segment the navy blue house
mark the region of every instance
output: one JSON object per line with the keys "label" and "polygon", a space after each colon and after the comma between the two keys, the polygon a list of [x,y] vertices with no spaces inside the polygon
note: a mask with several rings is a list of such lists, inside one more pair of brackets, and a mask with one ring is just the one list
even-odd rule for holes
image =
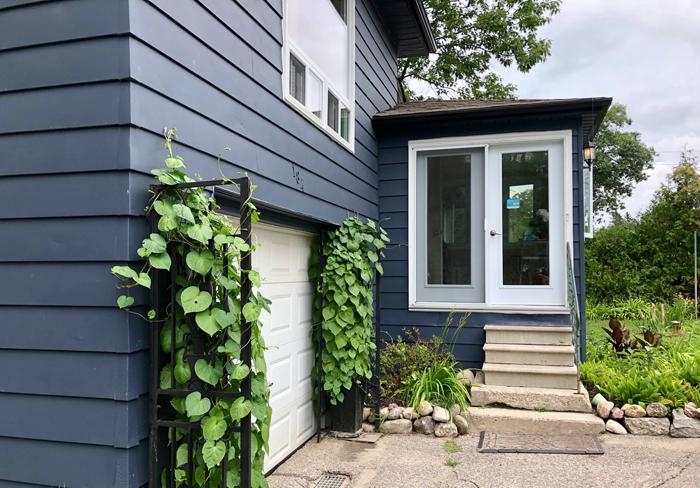
{"label": "navy blue house", "polygon": [[[136,251],[148,230],[144,214],[151,169],[162,165],[164,126],[178,128],[177,150],[192,173],[206,179],[249,174],[265,220],[256,230],[261,249],[254,260],[265,278],[264,292],[274,303],[266,319],[275,412],[268,468],[272,468],[313,434],[309,340],[311,288],[305,270],[312,235],[355,214],[383,220],[396,246],[388,252],[381,294],[383,329],[395,335],[405,326],[421,326],[427,336],[438,330],[451,310],[472,312],[455,351],[464,365],[481,366],[484,323],[532,323],[546,317],[553,323],[567,323],[572,299],[567,293],[567,242],[572,252],[579,301],[583,301],[584,176],[581,148],[595,131],[611,100],[607,99],[401,104],[396,58],[425,55],[436,49],[422,2],[415,0],[0,0],[0,371],[0,487],[139,487],[148,484],[148,324],[117,309],[112,264],[137,261]],[[222,197],[223,212],[233,207]]]}

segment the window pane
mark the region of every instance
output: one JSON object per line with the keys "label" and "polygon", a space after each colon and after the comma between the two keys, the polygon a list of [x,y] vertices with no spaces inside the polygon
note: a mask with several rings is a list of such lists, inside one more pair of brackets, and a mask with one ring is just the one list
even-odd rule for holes
{"label": "window pane", "polygon": [[338,132],[339,122],[339,102],[337,98],[330,92],[328,92],[328,106],[327,123],[330,128],[337,132]]}
{"label": "window pane", "polygon": [[340,134],[343,139],[349,140],[349,127],[351,118],[350,117],[350,110],[344,106],[343,106],[341,110],[340,117]]}
{"label": "window pane", "polygon": [[323,85],[321,79],[317,76],[311,70],[307,70],[306,97],[306,106],[311,110],[314,115],[320,119],[322,116],[323,90]]}
{"label": "window pane", "polygon": [[593,193],[592,170],[591,168],[583,168],[583,181],[584,203],[584,219],[583,223],[584,227],[584,233],[585,237],[593,237]]}
{"label": "window pane", "polygon": [[331,0],[331,2],[333,6],[337,11],[340,16],[344,21],[346,20],[346,16],[347,0]]}
{"label": "window pane", "polygon": [[538,286],[549,285],[549,216],[548,173],[548,151],[533,151],[529,152],[507,153],[502,155],[502,180],[503,250],[503,285],[531,285]]}
{"label": "window pane", "polygon": [[427,283],[432,285],[449,284],[471,285],[471,224],[469,203],[471,198],[471,154],[428,157],[427,163]]}
{"label": "window pane", "polygon": [[290,54],[290,74],[289,81],[290,85],[289,90],[291,95],[296,99],[303,104],[305,103],[305,65],[292,54]]}
{"label": "window pane", "polygon": [[333,87],[335,91],[343,97],[349,98],[349,75],[348,68],[350,51],[348,29],[346,23],[339,15],[333,4],[328,0],[287,0],[287,34],[291,40],[294,48],[299,50]]}

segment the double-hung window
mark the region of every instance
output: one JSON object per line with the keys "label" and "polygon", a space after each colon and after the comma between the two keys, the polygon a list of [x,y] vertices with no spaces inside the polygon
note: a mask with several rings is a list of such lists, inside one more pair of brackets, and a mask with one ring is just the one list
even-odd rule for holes
{"label": "double-hung window", "polygon": [[285,0],[284,82],[285,99],[309,119],[351,150],[354,138],[354,0]]}

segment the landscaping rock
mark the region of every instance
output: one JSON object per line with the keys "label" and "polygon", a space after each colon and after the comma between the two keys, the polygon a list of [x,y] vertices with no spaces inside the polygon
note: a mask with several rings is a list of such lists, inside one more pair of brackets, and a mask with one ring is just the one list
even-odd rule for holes
{"label": "landscaping rock", "polygon": [[366,422],[362,424],[362,431],[366,433],[374,433],[376,430],[374,424],[366,423]]}
{"label": "landscaping rock", "polygon": [[691,418],[700,419],[700,409],[693,402],[689,402],[685,404],[684,408],[684,412],[686,416]]}
{"label": "landscaping rock", "polygon": [[403,412],[404,411],[403,407],[399,407],[397,406],[390,409],[387,416],[387,420],[394,420],[402,418]]}
{"label": "landscaping rock", "polygon": [[618,420],[622,420],[625,416],[624,412],[619,408],[618,407],[614,407],[611,412],[610,414],[610,418],[613,419]]}
{"label": "landscaping rock", "polygon": [[637,418],[646,417],[646,410],[642,407],[638,405],[634,404],[630,405],[631,404],[624,404],[622,409],[626,417]]}
{"label": "landscaping rock", "polygon": [[433,411],[433,407],[429,402],[424,400],[421,404],[418,410],[418,414],[422,417],[430,415]]}
{"label": "landscaping rock", "polygon": [[471,370],[467,369],[462,369],[464,370],[459,371],[456,376],[458,380],[462,383],[467,386],[471,385],[474,381],[475,380],[475,376],[473,372]]}
{"label": "landscaping rock", "polygon": [[611,433],[620,435],[624,435],[628,434],[628,433],[624,426],[614,420],[610,419],[605,422],[606,431]]}
{"label": "landscaping rock", "polygon": [[596,411],[599,417],[603,419],[607,419],[610,415],[611,412],[614,407],[614,403],[606,400],[599,402],[596,408]]}
{"label": "landscaping rock", "polygon": [[485,382],[485,376],[483,371],[479,370],[474,372],[474,380],[473,382],[477,384],[484,384]]}
{"label": "landscaping rock", "polygon": [[398,419],[396,420],[388,420],[382,423],[379,428],[379,432],[385,434],[410,434],[412,431],[413,425],[411,421],[406,419]]}
{"label": "landscaping rock", "polygon": [[466,435],[468,432],[468,423],[465,417],[460,414],[456,414],[458,415],[454,415],[452,420],[456,427],[459,434],[462,435]]}
{"label": "landscaping rock", "polygon": [[451,422],[445,423],[439,423],[435,425],[434,434],[437,437],[458,437],[458,430],[455,424]]}
{"label": "landscaping rock", "polygon": [[362,415],[363,422],[366,422],[368,419],[371,413],[371,408],[367,407],[364,407],[363,410],[363,417]]}
{"label": "landscaping rock", "polygon": [[419,418],[419,416],[413,407],[407,407],[402,410],[404,411],[403,412],[402,417],[405,419],[411,420],[411,421],[415,420]]}
{"label": "landscaping rock", "polygon": [[668,409],[665,405],[657,402],[649,404],[646,408],[646,414],[650,417],[658,418],[665,417],[669,414]]}
{"label": "landscaping rock", "polygon": [[413,427],[416,432],[422,434],[429,435],[433,435],[435,430],[435,423],[431,416],[423,416],[413,422]]}
{"label": "landscaping rock", "polygon": [[670,436],[681,438],[700,438],[700,420],[686,416],[683,409],[677,408],[672,413],[673,420],[670,430]]}
{"label": "landscaping rock", "polygon": [[435,405],[433,408],[432,419],[436,422],[445,423],[450,421],[450,412],[446,409],[442,407]]}
{"label": "landscaping rock", "polygon": [[450,407],[449,411],[452,417],[461,413],[461,407],[460,405],[455,403]]}
{"label": "landscaping rock", "polygon": [[379,416],[381,421],[388,419],[389,409],[388,407],[382,407],[379,412]]}
{"label": "landscaping rock", "polygon": [[654,418],[650,417],[638,418],[625,417],[624,424],[630,434],[639,435],[668,435],[670,428],[670,422],[668,418]]}

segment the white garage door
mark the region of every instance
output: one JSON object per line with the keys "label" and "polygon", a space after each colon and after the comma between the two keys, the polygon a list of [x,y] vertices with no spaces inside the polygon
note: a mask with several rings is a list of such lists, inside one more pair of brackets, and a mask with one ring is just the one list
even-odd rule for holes
{"label": "white garage door", "polygon": [[255,224],[253,228],[254,240],[259,245],[253,256],[253,266],[260,274],[263,281],[262,294],[272,301],[270,314],[264,313],[262,319],[262,329],[267,348],[268,380],[272,383],[271,388],[272,423],[270,433],[270,452],[265,464],[265,472],[272,469],[315,434],[315,419],[312,398],[313,391],[311,376],[313,361],[312,341],[310,336],[312,297],[313,291],[307,272],[312,235],[280,227]]}

